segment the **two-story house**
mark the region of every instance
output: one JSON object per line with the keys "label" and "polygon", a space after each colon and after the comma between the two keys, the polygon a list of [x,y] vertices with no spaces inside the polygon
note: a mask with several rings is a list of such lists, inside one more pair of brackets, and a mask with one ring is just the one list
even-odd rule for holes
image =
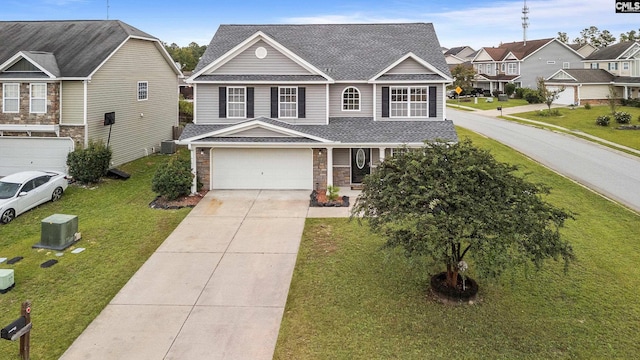
{"label": "two-story house", "polygon": [[178,143],[189,146],[197,179],[207,189],[327,189],[328,185],[347,186],[361,183],[364,176],[381,161],[403,145],[414,147],[422,146],[425,140],[449,142],[458,141],[452,122],[446,120],[445,88],[452,80],[432,23],[407,24],[255,25],[221,25],[215,34],[191,77],[186,81],[194,87],[194,123],[186,126]]}
{"label": "two-story house", "polygon": [[78,146],[83,147],[91,140],[108,142],[113,152],[112,165],[117,166],[159,150],[162,140],[172,139],[172,127],[178,122],[178,79],[181,73],[158,39],[121,21],[0,21],[0,176],[19,171],[33,169],[65,171],[67,153]]}
{"label": "two-story house", "polygon": [[640,99],[640,43],[631,41],[619,43],[597,50],[583,60],[583,69],[564,69],[553,74],[546,79],[545,83],[550,87],[558,87],[563,86],[565,90],[557,103],[564,104],[583,104],[588,103],[592,104],[605,103],[611,95],[610,89],[613,89],[614,97],[628,99]]}
{"label": "two-story house", "polygon": [[548,39],[530,40],[518,42],[504,43],[497,47],[481,48],[471,62],[477,73],[474,86],[493,92],[495,90],[503,92],[505,83],[514,83],[519,87],[536,89],[537,85],[537,78],[546,78],[560,69],[581,68],[583,56],[575,50],[557,39],[550,38]]}

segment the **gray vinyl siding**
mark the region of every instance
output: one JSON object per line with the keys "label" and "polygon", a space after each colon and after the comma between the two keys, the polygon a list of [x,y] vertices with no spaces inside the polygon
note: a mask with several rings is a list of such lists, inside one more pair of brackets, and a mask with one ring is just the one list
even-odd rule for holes
{"label": "gray vinyl siding", "polygon": [[[249,74],[272,75],[276,74],[297,75],[306,75],[310,73],[305,69],[277,50],[267,44],[263,41],[259,41],[216,70],[214,74]],[[258,47],[264,47],[267,51],[267,56],[262,59],[256,57],[255,52]]]}
{"label": "gray vinyl siding", "polygon": [[[377,84],[376,87],[376,107],[375,112],[377,121],[392,121],[415,120],[444,120],[443,111],[443,107],[444,95],[442,91],[443,87],[442,84],[404,84],[392,85],[384,84],[386,85]],[[437,93],[436,98],[436,117],[427,117],[421,118],[417,117],[407,118],[400,118],[382,117],[382,87],[386,86],[390,87],[398,86],[403,87],[410,86],[408,87],[414,86],[431,87],[435,87]]]}
{"label": "gray vinyl siding", "polygon": [[[329,93],[330,99],[330,117],[373,117],[373,85],[364,83],[340,84],[334,84],[330,85]],[[354,87],[358,89],[360,93],[360,111],[343,111],[342,108],[343,103],[342,100],[343,91],[349,87]]]}
{"label": "gray vinyl siding", "polygon": [[[152,42],[135,39],[130,39],[96,72],[88,86],[88,123],[89,139],[100,139],[106,142],[109,134],[109,126],[103,126],[104,113],[115,111],[115,123],[112,127],[110,144],[113,151],[112,165],[117,166],[159,150],[162,140],[172,139],[172,127],[178,124],[178,77],[157,47]],[[137,96],[138,81],[148,81],[148,100],[138,101]]]}
{"label": "gray vinyl siding", "polygon": [[393,68],[385,73],[392,74],[417,74],[434,73],[427,69],[412,58],[408,58]]}
{"label": "gray vinyl siding", "polygon": [[61,117],[60,123],[63,125],[82,125],[84,122],[84,86],[83,81],[64,81],[62,84],[62,94]]}
{"label": "gray vinyl siding", "polygon": [[[563,68],[563,62],[569,62],[570,69],[580,69],[584,66],[579,55],[555,41],[542,48],[537,52],[531,55],[520,63],[520,72],[521,76],[518,80],[522,87],[535,89],[537,87],[536,78],[541,77],[546,78],[552,75],[559,70]],[[548,62],[556,62],[553,64],[548,64]]]}
{"label": "gray vinyl siding", "polygon": [[[194,122],[198,124],[210,124],[223,123],[225,124],[244,121],[246,119],[219,118],[219,102],[218,98],[219,90],[219,86],[226,86],[221,85],[197,84],[196,90],[195,113],[195,118]],[[306,88],[306,117],[294,119],[282,119],[282,121],[293,124],[326,124],[326,85],[299,85]],[[262,117],[271,118],[271,102],[270,85],[235,84],[231,86],[254,87],[254,118]]]}

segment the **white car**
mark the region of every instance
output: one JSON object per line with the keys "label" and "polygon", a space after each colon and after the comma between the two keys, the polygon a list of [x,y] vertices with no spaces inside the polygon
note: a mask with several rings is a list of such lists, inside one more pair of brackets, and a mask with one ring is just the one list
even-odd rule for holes
{"label": "white car", "polygon": [[48,201],[55,201],[61,198],[68,185],[68,180],[64,173],[53,171],[26,171],[13,174],[0,179],[0,223],[5,224],[10,222],[17,216],[32,208]]}

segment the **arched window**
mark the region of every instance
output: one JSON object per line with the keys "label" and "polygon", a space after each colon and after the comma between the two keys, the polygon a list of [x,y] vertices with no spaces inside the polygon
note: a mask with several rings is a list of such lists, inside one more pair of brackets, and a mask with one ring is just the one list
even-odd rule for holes
{"label": "arched window", "polygon": [[343,100],[342,111],[360,111],[360,93],[358,89],[354,87],[348,87],[344,89],[342,98]]}

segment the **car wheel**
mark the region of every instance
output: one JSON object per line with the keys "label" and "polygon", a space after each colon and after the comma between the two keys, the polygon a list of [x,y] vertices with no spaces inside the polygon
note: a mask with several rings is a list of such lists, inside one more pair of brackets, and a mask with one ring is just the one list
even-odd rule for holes
{"label": "car wheel", "polygon": [[15,213],[14,209],[9,209],[5,211],[4,212],[0,218],[0,223],[6,224],[12,221],[15,217]]}
{"label": "car wheel", "polygon": [[60,199],[62,197],[63,191],[62,187],[59,187],[55,188],[52,194],[51,201],[55,202],[56,201]]}

